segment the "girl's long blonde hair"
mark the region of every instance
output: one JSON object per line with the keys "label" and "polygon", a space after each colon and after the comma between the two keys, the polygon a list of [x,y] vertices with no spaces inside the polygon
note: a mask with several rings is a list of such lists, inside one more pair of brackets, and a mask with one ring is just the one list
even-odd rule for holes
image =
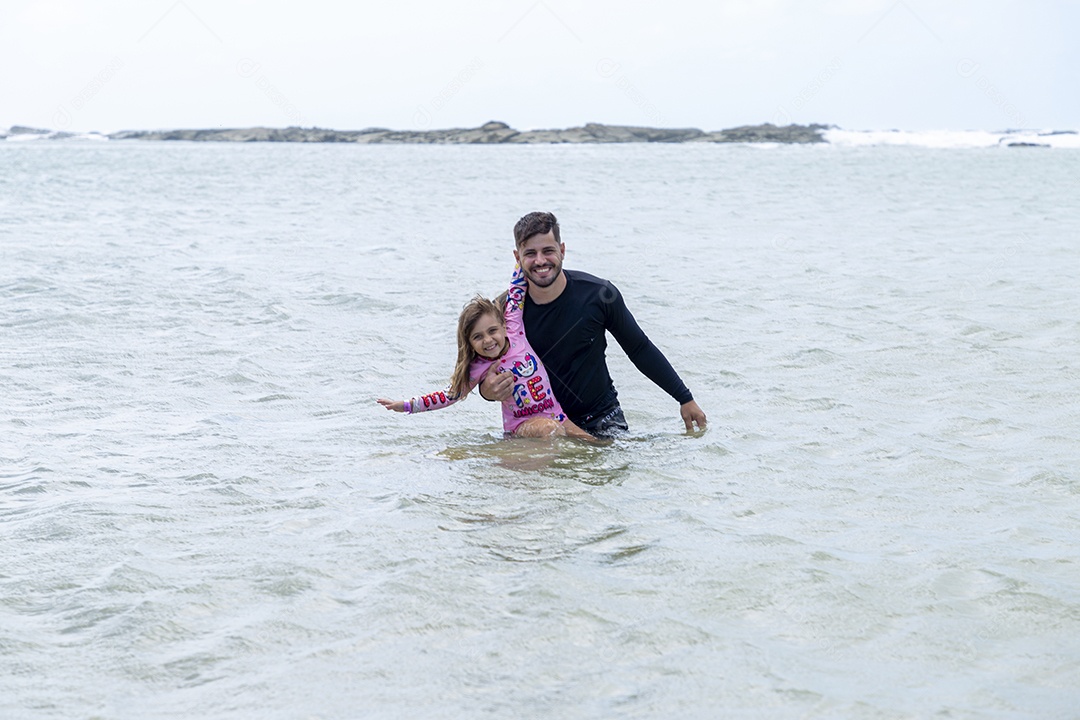
{"label": "girl's long blonde hair", "polygon": [[457,329],[457,342],[458,348],[457,359],[450,383],[450,391],[454,397],[464,398],[471,389],[470,374],[469,369],[471,364],[478,356],[469,341],[469,337],[475,325],[483,315],[491,313],[500,323],[504,322],[502,311],[496,303],[484,297],[477,295],[465,305],[459,317]]}

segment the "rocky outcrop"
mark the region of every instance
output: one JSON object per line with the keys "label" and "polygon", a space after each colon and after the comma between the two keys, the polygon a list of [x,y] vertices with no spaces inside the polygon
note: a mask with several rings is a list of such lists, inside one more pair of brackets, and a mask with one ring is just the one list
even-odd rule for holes
{"label": "rocky outcrop", "polygon": [[815,124],[805,126],[797,125],[777,126],[767,123],[762,125],[748,126],[741,126],[729,129],[705,134],[694,141],[725,143],[782,143],[793,144],[816,143],[824,142],[822,132],[830,126]]}
{"label": "rocky outcrop", "polygon": [[589,123],[582,127],[577,127],[561,130],[541,130],[522,132],[507,141],[513,143],[587,143],[684,142],[706,135],[702,131],[695,128],[677,129],[655,128],[632,126],[617,126]]}
{"label": "rocky outcrop", "polygon": [[386,132],[377,129],[369,131],[338,131],[315,128],[306,129],[297,127],[281,128],[253,127],[255,128],[151,131],[122,131],[108,135],[110,140],[203,141],[232,142],[355,142],[357,137],[367,132]]}
{"label": "rocky outcrop", "polygon": [[52,131],[48,129],[40,129],[17,125],[11,127],[8,131],[9,134],[14,135],[35,134],[44,135],[50,134]]}
{"label": "rocky outcrop", "polygon": [[[564,129],[518,131],[501,122],[491,121],[477,128],[461,128],[407,131],[382,128],[343,131],[313,127],[206,129],[189,129],[150,131],[127,130],[106,135],[112,140],[224,142],[267,142],[324,143],[333,142],[377,144],[568,144],[619,143],[673,143],[696,142],[727,143],[811,143],[824,142],[821,132],[828,127],[823,125],[799,125],[777,126],[769,124],[738,127],[709,133],[695,128],[661,128],[609,125],[595,123]],[[80,136],[70,133],[13,125],[6,133],[0,130],[0,138],[18,135],[40,135],[52,140]]]}
{"label": "rocky outcrop", "polygon": [[424,131],[395,131],[383,128],[372,128],[356,131],[341,131],[317,128],[288,127],[283,129],[258,127],[254,128],[205,130],[138,131],[124,131],[111,134],[109,138],[115,140],[166,140],[244,142],[336,142],[414,144],[457,143],[461,144],[478,143],[499,143],[518,133],[503,123],[492,122],[475,129],[455,129]]}
{"label": "rocky outcrop", "polygon": [[25,136],[32,135],[41,136],[41,138],[49,140],[61,140],[76,137],[75,133],[63,131],[55,131],[47,129],[42,129],[23,126],[13,126],[5,133],[0,130],[0,139],[4,139],[15,136],[22,136],[21,139],[25,139]]}
{"label": "rocky outcrop", "polygon": [[498,144],[503,143],[520,134],[504,123],[492,121],[473,129],[454,129],[423,131],[382,131],[356,140],[356,142],[371,143],[424,144]]}
{"label": "rocky outcrop", "polygon": [[477,128],[407,131],[372,128],[356,131],[343,131],[315,128],[262,128],[149,131],[123,131],[107,136],[114,140],[159,140],[249,142],[336,142],[401,144],[520,144],[611,143],[753,142],[796,143],[824,142],[820,132],[828,126],[818,125],[781,127],[772,125],[746,126],[708,133],[695,128],[659,128],[608,125],[592,123],[567,129],[537,130],[520,132],[501,122],[491,121]]}

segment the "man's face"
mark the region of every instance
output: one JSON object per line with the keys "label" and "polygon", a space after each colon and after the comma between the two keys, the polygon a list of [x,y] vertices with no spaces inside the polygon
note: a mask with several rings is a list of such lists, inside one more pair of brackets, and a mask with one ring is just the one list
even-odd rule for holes
{"label": "man's face", "polygon": [[515,251],[515,256],[529,282],[538,287],[547,287],[554,283],[561,273],[563,259],[565,251],[565,246],[555,240],[553,232],[533,235]]}

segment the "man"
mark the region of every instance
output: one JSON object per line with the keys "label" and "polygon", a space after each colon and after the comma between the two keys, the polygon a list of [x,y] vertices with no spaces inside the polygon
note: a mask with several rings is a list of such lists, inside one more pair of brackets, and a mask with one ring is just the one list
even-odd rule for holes
{"label": "man", "polygon": [[[680,403],[680,412],[688,432],[706,427],[706,417],[669,362],[643,332],[627,308],[619,291],[610,282],[582,272],[562,270],[565,248],[561,240],[558,222],[552,213],[534,212],[521,217],[514,229],[516,247],[514,254],[528,281],[524,318],[526,337],[547,368],[555,394],[569,418],[581,428],[600,438],[628,429],[606,362],[606,331],[610,332],[639,370]],[[481,381],[480,394],[488,400],[505,400],[512,392],[514,381],[511,373],[490,373]]]}

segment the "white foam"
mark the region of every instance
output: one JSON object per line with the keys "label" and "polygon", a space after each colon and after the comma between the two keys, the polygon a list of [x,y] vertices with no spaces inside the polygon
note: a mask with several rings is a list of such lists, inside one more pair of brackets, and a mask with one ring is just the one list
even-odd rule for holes
{"label": "white foam", "polygon": [[22,133],[8,134],[0,133],[0,141],[15,142],[22,142],[40,140],[83,140],[108,141],[108,137],[98,132],[80,133],[76,132],[72,133],[59,131],[49,131],[41,133]]}
{"label": "white foam", "polygon": [[936,130],[926,131],[858,131],[833,128],[822,132],[823,138],[831,144],[842,146],[866,146],[889,145],[935,148],[975,148],[1006,147],[1013,144],[1022,143],[1057,148],[1080,148],[1080,134],[1073,132],[1062,132],[1027,130],[995,132],[977,130],[965,131]]}

